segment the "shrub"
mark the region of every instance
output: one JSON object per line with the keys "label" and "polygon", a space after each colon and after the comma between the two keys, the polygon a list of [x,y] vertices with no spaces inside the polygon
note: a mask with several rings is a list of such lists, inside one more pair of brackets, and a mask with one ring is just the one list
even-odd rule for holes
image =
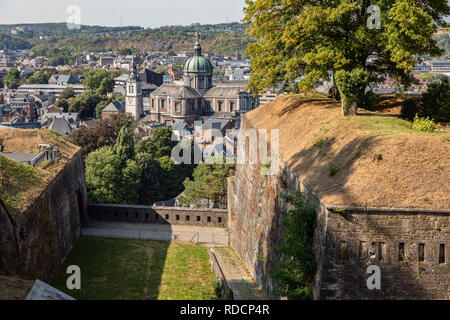
{"label": "shrub", "polygon": [[339,170],[339,168],[332,163],[330,163],[328,167],[328,173],[330,177],[334,176]]}
{"label": "shrub", "polygon": [[312,287],[316,266],[315,258],[313,250],[313,238],[316,225],[316,217],[314,208],[306,205],[302,192],[297,192],[294,196],[282,195],[281,198],[285,199],[288,203],[294,205],[295,209],[287,211],[281,221],[285,231],[285,236],[283,245],[277,248],[277,252],[283,256],[276,262],[276,269],[271,273],[271,277],[275,280],[277,285],[276,294],[286,297],[291,300],[302,300],[311,299],[312,295]]}
{"label": "shrub", "polygon": [[356,115],[357,109],[359,107],[364,107],[365,104],[367,104],[367,97],[365,91],[368,84],[368,74],[364,70],[360,69],[355,69],[350,72],[344,70],[340,70],[336,72],[335,76],[335,80],[341,96],[342,98],[342,106],[344,115]]}
{"label": "shrub", "polygon": [[413,120],[419,109],[420,100],[416,98],[409,98],[404,101],[402,105],[401,114],[401,118],[406,119]]}
{"label": "shrub", "polygon": [[413,125],[412,128],[417,131],[430,132],[434,132],[434,131],[436,128],[436,123],[428,117],[426,118],[420,118],[417,114],[414,119]]}
{"label": "shrub", "polygon": [[448,78],[443,78],[443,80],[431,84],[426,92],[422,95],[422,103],[419,109],[419,116],[424,117],[429,117],[433,119],[438,122],[450,122],[450,86]]}
{"label": "shrub", "polygon": [[372,91],[368,91],[362,98],[360,107],[370,111],[374,111],[377,109],[378,103],[378,99],[376,94]]}

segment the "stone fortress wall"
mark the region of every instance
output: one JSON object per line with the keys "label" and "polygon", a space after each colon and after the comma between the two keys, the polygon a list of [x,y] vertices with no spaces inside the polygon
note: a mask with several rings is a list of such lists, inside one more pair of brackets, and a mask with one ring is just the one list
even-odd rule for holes
{"label": "stone fortress wall", "polygon": [[3,266],[7,273],[29,279],[39,278],[43,281],[51,281],[57,273],[63,262],[79,238],[81,222],[87,210],[87,197],[82,150],[79,150],[68,162],[65,166],[49,184],[43,193],[33,201],[25,211],[16,216],[11,216],[2,205],[0,208],[0,226],[2,261]]}
{"label": "stone fortress wall", "polygon": [[90,221],[126,222],[131,223],[163,224],[208,227],[227,227],[228,214],[226,209],[211,209],[191,208],[169,207],[148,206],[103,204],[89,204],[88,209],[89,217]]}
{"label": "stone fortress wall", "polygon": [[[235,178],[229,180],[229,197],[228,201],[230,240],[231,244],[258,284],[269,297],[274,297],[275,282],[269,277],[279,257],[275,250],[282,243],[283,233],[281,223],[282,215],[288,209],[284,201],[279,198],[280,194],[293,193],[299,189],[303,192],[308,203],[316,208],[317,222],[314,243],[317,265],[314,287],[314,295],[316,299],[450,299],[450,210],[395,209],[391,208],[337,208],[323,203],[280,158],[280,171],[275,175],[261,176],[261,166],[247,163],[237,165]],[[367,267],[369,262],[381,268],[381,290],[368,290],[367,285]],[[251,126],[243,116],[241,127],[245,129]]]}

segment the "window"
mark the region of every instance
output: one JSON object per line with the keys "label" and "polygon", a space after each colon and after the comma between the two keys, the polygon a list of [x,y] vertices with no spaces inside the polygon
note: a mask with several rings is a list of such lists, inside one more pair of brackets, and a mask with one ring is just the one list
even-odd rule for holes
{"label": "window", "polygon": [[222,223],[222,218],[220,216],[218,219],[218,223]]}
{"label": "window", "polygon": [[164,109],[165,107],[165,99],[161,99],[161,108]]}
{"label": "window", "polygon": [[175,102],[175,112],[180,112],[180,102]]}
{"label": "window", "polygon": [[381,241],[378,246],[378,257],[379,261],[384,261],[386,253],[385,255],[385,247],[386,249],[385,243],[381,243]]}
{"label": "window", "polygon": [[188,215],[186,215],[186,221],[190,221],[190,216]]}
{"label": "window", "polygon": [[210,111],[211,109],[211,102],[210,101],[206,101],[206,111]]}
{"label": "window", "polygon": [[445,250],[445,244],[440,244],[439,249],[439,264],[444,264],[446,263]]}
{"label": "window", "polygon": [[234,110],[234,102],[230,102],[230,112],[233,112]]}
{"label": "window", "polygon": [[194,105],[193,101],[189,101],[189,110],[190,112],[194,112]]}
{"label": "window", "polygon": [[200,222],[201,221],[201,217],[199,216],[197,216],[197,222]]}
{"label": "window", "polygon": [[211,217],[207,217],[207,222],[211,222]]}
{"label": "window", "polygon": [[166,220],[169,220],[169,214],[166,214],[165,217]]}
{"label": "window", "polygon": [[178,215],[176,215],[176,220],[179,221],[180,220],[180,216]]}
{"label": "window", "polygon": [[419,262],[424,262],[425,260],[425,244],[421,243],[419,243],[418,248],[418,256]]}
{"label": "window", "polygon": [[223,101],[218,101],[218,112],[222,112],[222,109]]}
{"label": "window", "polygon": [[403,243],[399,243],[399,261],[402,262],[406,261],[405,248],[405,244]]}
{"label": "window", "polygon": [[155,102],[153,98],[151,104],[153,110],[155,107],[155,103],[153,102]]}

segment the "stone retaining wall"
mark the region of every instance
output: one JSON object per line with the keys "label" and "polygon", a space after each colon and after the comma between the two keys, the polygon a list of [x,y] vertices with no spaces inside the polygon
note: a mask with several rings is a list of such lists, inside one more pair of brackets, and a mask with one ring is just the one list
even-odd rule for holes
{"label": "stone retaining wall", "polygon": [[84,174],[84,163],[81,149],[65,166],[49,184],[43,193],[33,201],[25,211],[9,219],[4,207],[0,209],[0,233],[7,241],[2,243],[1,251],[9,254],[2,257],[2,262],[6,269],[6,273],[19,276],[25,279],[40,279],[47,282],[51,281],[58,271],[63,262],[79,238],[80,234],[80,223],[87,208],[87,195]]}
{"label": "stone retaining wall", "polygon": [[112,221],[138,223],[146,223],[153,224],[158,223],[162,224],[181,225],[209,227],[227,227],[228,211],[225,209],[204,209],[190,208],[143,206],[104,204],[92,204],[88,206],[89,219],[95,221]]}
{"label": "stone retaining wall", "polygon": [[[284,235],[281,223],[283,213],[288,210],[285,201],[279,198],[279,194],[292,194],[298,190],[303,192],[308,203],[316,208],[317,220],[317,227],[314,238],[314,247],[317,265],[314,287],[314,299],[450,299],[450,210],[405,209],[385,208],[336,208],[324,203],[299,178],[280,158],[280,168],[277,174],[265,176],[261,174],[261,166],[247,163],[237,165],[235,178],[229,180],[229,224],[231,244],[258,284],[268,296],[274,298],[275,284],[270,275],[280,257],[275,249],[282,244]],[[380,266],[382,290],[368,290],[367,285],[367,264]],[[399,261],[399,252],[404,248],[406,261]],[[419,262],[419,247],[424,249],[424,260]],[[251,126],[243,116],[241,128],[247,128]]]}

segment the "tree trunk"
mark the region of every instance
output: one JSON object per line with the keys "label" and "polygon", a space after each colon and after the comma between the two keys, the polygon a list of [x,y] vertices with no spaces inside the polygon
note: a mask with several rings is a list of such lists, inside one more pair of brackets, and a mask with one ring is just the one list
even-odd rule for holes
{"label": "tree trunk", "polygon": [[357,115],[357,109],[358,107],[357,102],[353,101],[347,109],[346,110],[344,103],[344,101],[342,101],[342,106],[343,116],[353,116]]}
{"label": "tree trunk", "polygon": [[334,79],[333,80],[333,84],[329,91],[328,97],[332,99],[334,99],[338,101],[341,101],[341,99],[339,91],[336,83]]}

